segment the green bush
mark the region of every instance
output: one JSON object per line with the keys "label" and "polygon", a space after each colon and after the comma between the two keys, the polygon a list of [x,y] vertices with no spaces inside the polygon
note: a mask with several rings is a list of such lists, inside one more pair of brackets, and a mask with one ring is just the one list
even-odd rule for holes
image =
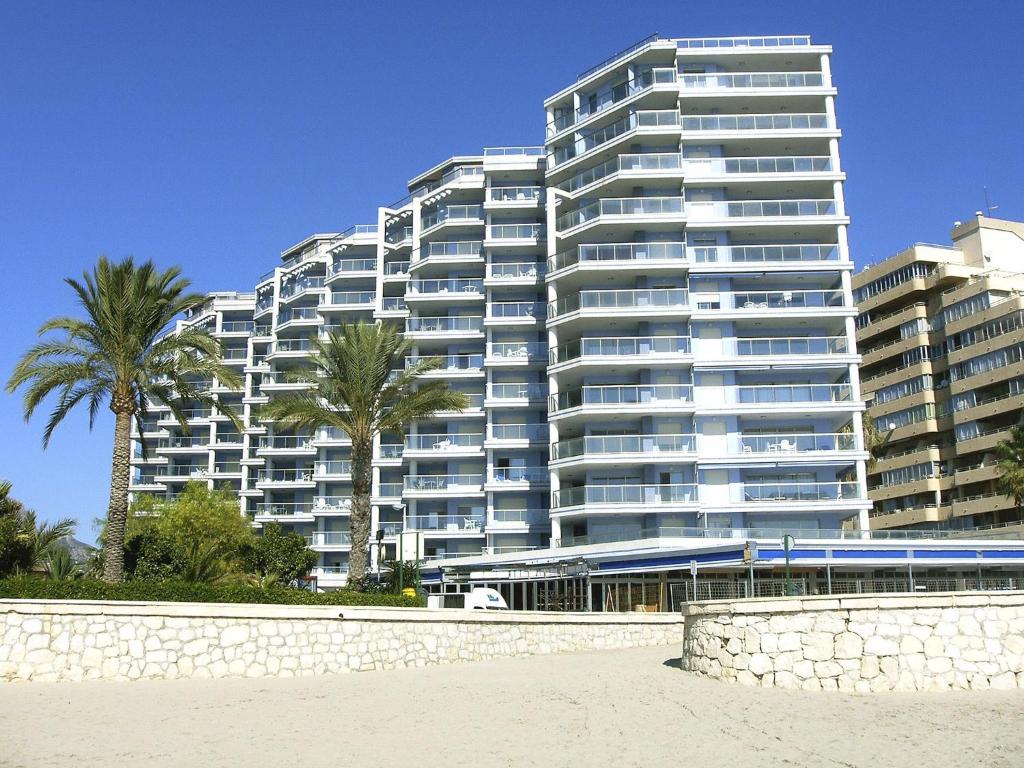
{"label": "green bush", "polygon": [[0,579],[0,599],[61,600],[113,600],[169,602],[236,603],[301,605],[342,605],[408,607],[423,607],[422,599],[390,594],[364,593],[347,590],[319,593],[276,586],[268,589],[238,584],[219,585],[171,580],[160,581],[136,580],[111,585],[95,579],[81,579],[74,581],[55,581],[26,576]]}

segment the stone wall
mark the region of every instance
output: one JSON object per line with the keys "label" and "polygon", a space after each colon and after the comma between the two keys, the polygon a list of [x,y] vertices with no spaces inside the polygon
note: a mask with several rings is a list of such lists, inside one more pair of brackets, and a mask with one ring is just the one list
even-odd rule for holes
{"label": "stone wall", "polygon": [[684,631],[683,617],[669,614],[572,614],[383,608],[73,601],[63,602],[0,600],[0,681],[25,680],[141,679],[192,677],[283,677],[419,666],[502,657],[682,643]]}
{"label": "stone wall", "polygon": [[684,607],[686,635],[683,645],[682,667],[712,677],[734,680],[750,686],[858,691],[1024,688],[1024,592],[941,593],[895,596],[817,597],[694,603]]}

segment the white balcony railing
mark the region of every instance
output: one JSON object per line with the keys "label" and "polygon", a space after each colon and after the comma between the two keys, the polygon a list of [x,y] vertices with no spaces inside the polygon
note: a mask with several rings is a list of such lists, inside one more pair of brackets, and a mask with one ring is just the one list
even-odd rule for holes
{"label": "white balcony railing", "polygon": [[809,502],[851,500],[855,501],[864,499],[860,495],[859,484],[855,482],[784,482],[776,483],[755,482],[751,483],[743,483],[741,487],[735,488],[734,502],[779,502],[794,501]]}
{"label": "white balcony railing", "polygon": [[680,195],[670,197],[650,197],[604,198],[561,215],[556,220],[556,228],[561,232],[602,217],[646,217],[677,216],[683,214],[684,200]]}
{"label": "white balcony railing", "polygon": [[586,436],[560,441],[551,445],[551,457],[555,460],[592,454],[596,455],[619,454],[640,454],[651,457],[653,461],[659,453],[675,453],[690,454],[696,451],[697,443],[696,434],[657,434],[648,435]]}
{"label": "white balcony railing", "polygon": [[687,201],[687,213],[690,220],[745,218],[785,218],[837,216],[835,200],[819,199],[787,200],[709,201]]}
{"label": "white balcony railing", "polygon": [[463,316],[443,317],[418,317],[406,319],[406,331],[422,333],[470,333],[482,331],[483,326],[483,318],[478,316]]}
{"label": "white balcony railing", "polygon": [[701,73],[697,74],[683,73],[679,75],[679,81],[682,88],[687,90],[748,89],[765,89],[816,88],[824,85],[822,72],[770,72],[758,73],[736,72],[734,73]]}
{"label": "white balcony railing", "polygon": [[432,434],[406,435],[405,451],[431,451],[442,452],[481,448],[483,444],[483,433],[436,433]]}
{"label": "white balcony railing", "polygon": [[580,358],[616,356],[629,357],[643,357],[663,355],[686,355],[691,352],[690,336],[645,336],[641,337],[608,337],[576,339],[549,351],[549,365]]}
{"label": "white balcony railing", "polygon": [[585,505],[618,505],[631,504],[648,506],[690,504],[696,504],[698,499],[697,485],[690,483],[679,484],[642,484],[596,485],[562,489],[552,492],[552,508],[561,508]]}
{"label": "white balcony railing", "polygon": [[592,309],[649,309],[665,307],[683,308],[689,306],[689,295],[687,289],[626,289],[588,290],[569,294],[548,305],[548,318],[554,318],[576,311]]}
{"label": "white balcony railing", "polygon": [[829,128],[828,114],[822,113],[783,113],[781,114],[730,114],[682,116],[682,128],[684,132],[695,131],[717,132],[722,131],[770,131],[781,130],[794,131],[825,130]]}
{"label": "white balcony railing", "polygon": [[549,406],[551,410],[558,411],[585,406],[615,406],[688,404],[693,402],[693,390],[692,385],[589,385],[565,391],[551,396]]}
{"label": "white balcony railing", "polygon": [[619,263],[661,261],[686,261],[687,256],[685,243],[680,242],[652,242],[648,243],[613,243],[581,245],[576,248],[558,253],[548,259],[548,270],[553,271],[580,263]]}

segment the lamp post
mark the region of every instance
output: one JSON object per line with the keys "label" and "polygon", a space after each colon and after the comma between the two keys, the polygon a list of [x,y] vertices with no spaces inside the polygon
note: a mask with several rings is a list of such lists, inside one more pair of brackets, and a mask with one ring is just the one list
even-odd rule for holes
{"label": "lamp post", "polygon": [[785,555],[785,585],[786,595],[789,596],[793,595],[791,574],[790,557],[791,547],[796,544],[794,536],[787,534],[782,537],[782,543]]}

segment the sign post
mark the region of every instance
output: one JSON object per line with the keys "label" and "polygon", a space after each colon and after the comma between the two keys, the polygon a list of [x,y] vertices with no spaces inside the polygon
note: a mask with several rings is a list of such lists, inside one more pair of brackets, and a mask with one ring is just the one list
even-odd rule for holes
{"label": "sign post", "polygon": [[790,558],[791,547],[795,545],[795,538],[789,534],[785,534],[782,540],[785,556],[785,589],[787,597],[793,595]]}
{"label": "sign post", "polygon": [[691,560],[689,566],[692,579],[693,591],[693,599],[697,600],[697,560]]}
{"label": "sign post", "polygon": [[758,558],[758,550],[756,541],[747,541],[744,550],[743,558],[744,562],[748,564],[749,597],[754,597],[754,564]]}

